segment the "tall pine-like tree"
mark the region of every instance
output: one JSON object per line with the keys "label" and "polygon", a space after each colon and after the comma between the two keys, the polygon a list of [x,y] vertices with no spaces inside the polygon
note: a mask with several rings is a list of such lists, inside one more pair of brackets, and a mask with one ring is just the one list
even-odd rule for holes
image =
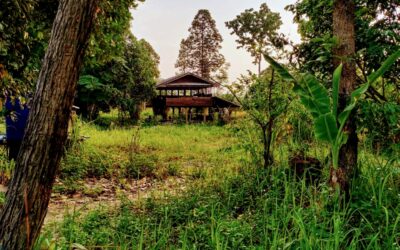
{"label": "tall pine-like tree", "polygon": [[208,10],[202,9],[196,15],[189,30],[190,33],[188,38],[182,40],[179,55],[176,66],[181,72],[193,72],[205,78],[212,78],[224,64],[225,60],[224,56],[220,53],[221,45],[223,39],[216,27],[215,21]]}
{"label": "tall pine-like tree", "polygon": [[181,41],[179,55],[178,59],[175,65],[175,67],[179,69],[181,73],[185,73],[188,72],[189,68],[190,49],[189,44],[187,39],[182,39]]}

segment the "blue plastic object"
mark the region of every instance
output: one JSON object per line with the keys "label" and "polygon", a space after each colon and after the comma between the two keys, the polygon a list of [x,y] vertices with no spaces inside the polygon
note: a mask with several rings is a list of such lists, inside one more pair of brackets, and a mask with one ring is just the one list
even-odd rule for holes
{"label": "blue plastic object", "polygon": [[5,105],[6,113],[6,133],[8,141],[22,141],[27,122],[29,115],[29,108],[25,105],[21,105],[20,100],[16,99],[12,102],[11,98],[7,97]]}

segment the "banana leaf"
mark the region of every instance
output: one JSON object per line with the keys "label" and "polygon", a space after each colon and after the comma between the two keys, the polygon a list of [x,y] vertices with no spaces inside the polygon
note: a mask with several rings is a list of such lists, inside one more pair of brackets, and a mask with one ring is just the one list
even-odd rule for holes
{"label": "banana leaf", "polygon": [[359,88],[352,92],[351,96],[351,100],[349,104],[338,117],[338,120],[341,126],[344,126],[345,121],[346,122],[352,111],[356,106],[356,104],[361,95],[365,93],[368,89],[371,84],[372,84],[378,79],[384,75],[396,61],[400,56],[400,50],[391,55],[388,59],[385,60],[385,61],[379,69],[375,72],[368,76],[368,82],[360,86]]}
{"label": "banana leaf", "polygon": [[315,77],[310,74],[304,74],[300,81],[301,87],[294,89],[300,97],[303,104],[308,110],[314,118],[318,118],[320,116],[331,112],[330,105],[330,100],[328,92],[326,88],[320,84],[320,83]]}
{"label": "banana leaf", "polygon": [[399,50],[393,54],[387,59],[385,60],[379,69],[368,76],[368,83],[371,85],[378,79],[386,73],[397,60],[399,57],[400,59],[400,50]]}
{"label": "banana leaf", "polygon": [[338,133],[339,132],[336,124],[336,120],[332,113],[328,113],[323,115],[322,115],[315,120],[314,128],[316,137],[318,139],[329,143],[332,145],[334,144],[337,137]]}
{"label": "banana leaf", "polygon": [[296,79],[291,75],[287,69],[277,62],[267,54],[265,53],[264,52],[264,57],[265,59],[271,66],[273,68],[276,70],[283,80],[291,82],[297,83]]}
{"label": "banana leaf", "polygon": [[333,82],[332,99],[333,99],[332,104],[332,112],[335,118],[337,117],[338,106],[339,94],[340,81],[342,72],[343,66],[341,63],[338,68],[334,71],[333,78]]}

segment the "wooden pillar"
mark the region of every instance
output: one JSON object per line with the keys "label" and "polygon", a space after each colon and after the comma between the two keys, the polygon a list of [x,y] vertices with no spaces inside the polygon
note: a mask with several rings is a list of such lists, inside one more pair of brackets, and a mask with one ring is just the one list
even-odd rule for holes
{"label": "wooden pillar", "polygon": [[164,116],[164,120],[166,121],[170,120],[167,118],[169,118],[168,114],[170,109],[169,107],[165,107]]}
{"label": "wooden pillar", "polygon": [[209,114],[209,108],[208,107],[204,107],[203,110],[203,122],[206,122],[207,121],[207,117]]}
{"label": "wooden pillar", "polygon": [[186,121],[186,124],[188,124],[188,108],[184,108],[185,117]]}

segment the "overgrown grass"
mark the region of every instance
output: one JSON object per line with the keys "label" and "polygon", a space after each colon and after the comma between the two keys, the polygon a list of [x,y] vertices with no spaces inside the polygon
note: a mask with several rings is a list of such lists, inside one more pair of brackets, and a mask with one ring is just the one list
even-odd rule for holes
{"label": "overgrown grass", "polygon": [[237,140],[229,131],[222,127],[203,125],[162,125],[156,126],[134,127],[123,129],[113,129],[105,130],[89,124],[81,123],[79,133],[89,138],[83,143],[72,147],[63,161],[60,174],[61,184],[55,187],[56,191],[67,193],[72,193],[79,190],[80,185],[75,184],[87,178],[106,178],[118,181],[125,179],[139,179],[146,177],[162,180],[171,176],[180,176],[188,178],[196,178],[210,172],[223,174],[238,168],[241,154],[237,154],[232,150]]}
{"label": "overgrown grass", "polygon": [[60,231],[59,235],[55,235],[49,230],[47,234],[56,238],[57,246],[68,249],[75,242],[86,246],[119,247],[123,249],[290,249],[398,249],[400,242],[400,200],[399,175],[392,166],[379,166],[369,163],[369,159],[364,159],[364,167],[362,175],[354,181],[351,193],[351,200],[338,202],[330,189],[323,183],[316,187],[306,185],[305,181],[298,181],[278,167],[269,172],[259,171],[249,168],[242,174],[233,175],[223,180],[194,185],[181,195],[161,199],[149,198],[140,205],[125,201],[121,207],[109,210],[105,205],[85,215],[77,212],[68,215],[61,225],[56,226]]}
{"label": "overgrown grass", "polygon": [[[275,164],[268,171],[257,169],[257,161],[250,161],[251,145],[257,146],[256,141],[251,139],[251,128],[238,130],[235,126],[221,127],[202,125],[178,126],[159,126],[142,128],[139,132],[133,129],[103,131],[84,125],[81,133],[91,137],[82,148],[83,152],[79,162],[94,153],[104,165],[106,170],[123,168],[121,163],[130,161],[130,152],[137,152],[148,160],[153,158],[154,170],[166,167],[171,175],[180,175],[189,180],[186,189],[133,201],[121,196],[121,204],[112,206],[105,204],[87,213],[80,209],[66,214],[62,222],[46,226],[38,245],[63,249],[68,249],[82,245],[88,248],[135,249],[400,249],[400,171],[398,159],[381,157],[364,150],[360,154],[360,176],[353,181],[350,201],[339,200],[323,180],[317,185],[308,185],[305,180],[298,180],[288,166],[288,158],[291,148],[299,148],[284,139],[275,150]],[[327,152],[322,145],[307,146],[307,153],[317,157],[323,162]],[[247,134],[247,140],[242,139]]]}
{"label": "overgrown grass", "polygon": [[[107,249],[400,249],[400,163],[397,156],[379,156],[362,146],[360,153],[360,176],[353,181],[350,201],[338,200],[333,192],[324,181],[311,186],[304,179],[299,180],[288,167],[288,158],[295,151],[303,151],[308,155],[318,158],[326,168],[328,151],[325,146],[315,144],[301,145],[279,132],[275,135],[277,142],[274,152],[275,163],[268,171],[259,169],[259,151],[258,138],[250,124],[243,120],[241,124],[232,124],[224,127],[207,125],[163,125],[125,128],[105,129],[93,124],[79,123],[79,134],[90,137],[84,143],[72,145],[63,162],[59,182],[55,188],[55,193],[94,192],[98,190],[81,190],[86,178],[111,179],[116,185],[123,184],[128,179],[148,178],[163,182],[170,177],[185,179],[185,187],[175,190],[171,189],[161,195],[155,191],[146,198],[132,200],[120,194],[120,203],[104,203],[87,211],[86,207],[78,207],[73,211],[66,212],[63,221],[47,223],[37,244],[37,249],[69,249],[74,248]],[[4,195],[0,194],[0,203],[4,201]],[[2,167],[11,165],[2,162]]]}

